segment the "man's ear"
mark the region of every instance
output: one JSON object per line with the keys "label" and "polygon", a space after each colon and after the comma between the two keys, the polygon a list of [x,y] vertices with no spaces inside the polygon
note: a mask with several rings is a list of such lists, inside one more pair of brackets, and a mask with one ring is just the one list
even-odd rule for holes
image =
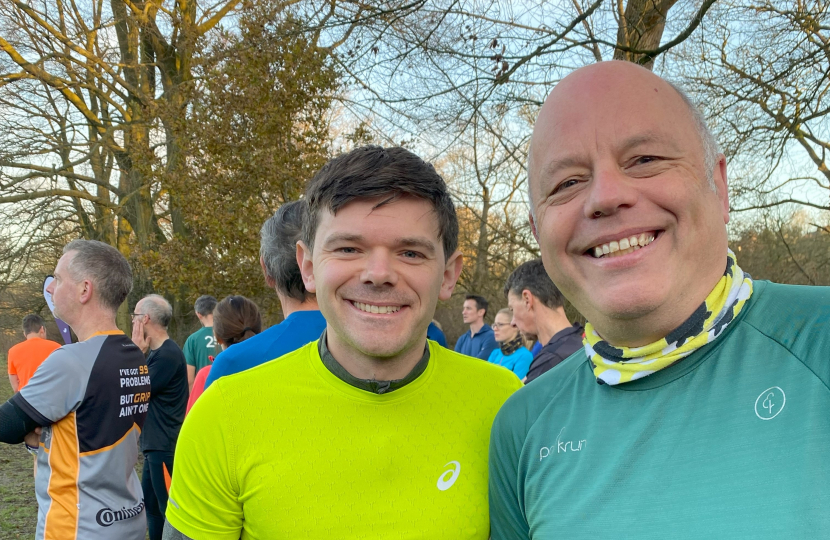
{"label": "man's ear", "polygon": [[275,279],[270,276],[269,275],[262,257],[260,257],[259,261],[266,283],[270,289],[274,289],[276,285]]}
{"label": "man's ear", "polygon": [[84,280],[79,283],[79,294],[80,292],[79,301],[82,304],[86,304],[92,300],[93,294],[93,283],[89,280]]}
{"label": "man's ear", "polygon": [[312,293],[316,293],[316,286],[313,272],[314,268],[313,264],[312,251],[302,240],[297,242],[297,262],[300,269],[304,284],[307,291]]}
{"label": "man's ear", "polygon": [[539,239],[536,226],[534,217],[532,212],[529,212],[528,217],[531,230],[533,236],[536,240],[538,244]]}
{"label": "man's ear", "polygon": [[532,294],[529,290],[525,289],[522,292],[522,299],[525,304],[527,310],[530,311],[534,308],[534,298]]}
{"label": "man's ear", "polygon": [[718,160],[713,171],[713,181],[716,188],[716,192],[721,203],[724,223],[728,225],[729,219],[729,200],[727,176],[727,165],[725,156],[722,154],[718,154]]}
{"label": "man's ear", "polygon": [[456,252],[446,261],[443,276],[441,288],[439,292],[439,300],[449,300],[456,285],[463,267],[463,256],[460,250],[456,250]]}

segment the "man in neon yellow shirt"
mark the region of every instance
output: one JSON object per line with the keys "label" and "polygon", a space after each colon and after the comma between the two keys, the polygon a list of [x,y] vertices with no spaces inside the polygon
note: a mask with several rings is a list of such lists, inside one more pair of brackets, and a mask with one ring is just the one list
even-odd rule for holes
{"label": "man in neon yellow shirt", "polygon": [[330,161],[312,180],[305,196],[307,216],[297,255],[306,289],[315,294],[328,326],[320,340],[278,359],[216,381],[194,406],[183,427],[178,444],[164,539],[354,539],[373,538],[488,539],[490,530],[487,503],[487,451],[491,422],[500,406],[521,384],[508,370],[449,351],[425,339],[438,299],[449,299],[461,271],[462,259],[457,249],[458,222],[445,184],[432,166],[402,148],[363,147]]}

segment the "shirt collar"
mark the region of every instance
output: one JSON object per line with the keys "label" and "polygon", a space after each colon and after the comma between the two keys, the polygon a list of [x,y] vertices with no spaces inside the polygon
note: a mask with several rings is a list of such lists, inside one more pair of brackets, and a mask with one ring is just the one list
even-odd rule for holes
{"label": "shirt collar", "polygon": [[430,356],[428,343],[426,344],[423,356],[408,374],[402,379],[387,381],[380,381],[372,379],[359,379],[350,374],[333,356],[327,346],[325,329],[318,342],[318,351],[322,362],[329,371],[344,382],[358,389],[377,394],[385,394],[401,388],[417,379],[426,369]]}

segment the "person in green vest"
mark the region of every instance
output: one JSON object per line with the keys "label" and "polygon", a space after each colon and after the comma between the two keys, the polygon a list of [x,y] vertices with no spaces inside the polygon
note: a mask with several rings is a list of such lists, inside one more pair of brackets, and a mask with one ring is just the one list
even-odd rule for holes
{"label": "person in green vest", "polygon": [[197,317],[202,327],[188,337],[183,350],[187,365],[187,372],[189,389],[192,389],[196,374],[200,370],[211,363],[214,356],[219,353],[213,332],[213,311],[217,304],[217,300],[213,296],[207,295],[202,295],[195,301],[194,308]]}
{"label": "person in green vest", "polygon": [[540,111],[531,140],[528,163],[531,224],[547,274],[586,319],[584,347],[511,397],[501,409],[494,423],[489,451],[492,540],[605,539],[629,538],[641,540],[816,538],[830,538],[830,460],[826,459],[830,441],[830,288],[783,285],[751,279],[728,248],[729,203],[726,161],[700,113],[684,93],[646,69],[629,62],[603,62],[575,70],[554,88]]}

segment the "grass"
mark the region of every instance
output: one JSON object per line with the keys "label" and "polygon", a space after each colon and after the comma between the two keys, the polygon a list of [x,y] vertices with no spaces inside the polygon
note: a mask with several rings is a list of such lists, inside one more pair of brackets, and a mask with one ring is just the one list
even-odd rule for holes
{"label": "grass", "polygon": [[[37,520],[37,505],[34,488],[33,467],[33,458],[25,449],[23,445],[9,445],[0,443],[0,539],[33,538],[36,532]],[[0,405],[12,396],[12,390],[6,374],[7,370],[5,355],[0,357],[0,378]]]}

